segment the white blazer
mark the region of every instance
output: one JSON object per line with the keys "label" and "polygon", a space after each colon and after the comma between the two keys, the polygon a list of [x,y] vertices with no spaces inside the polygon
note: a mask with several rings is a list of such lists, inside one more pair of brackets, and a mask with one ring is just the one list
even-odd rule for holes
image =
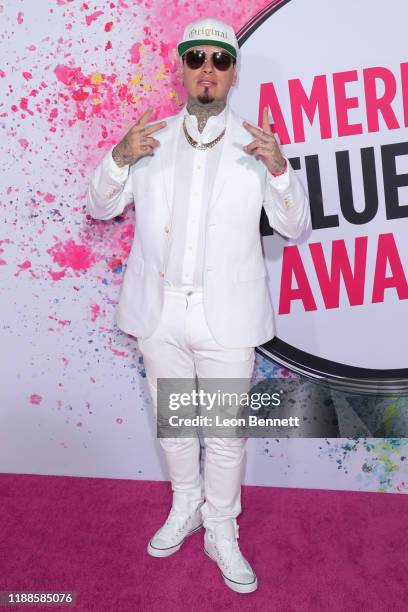
{"label": "white blazer", "polygon": [[[309,204],[303,188],[293,169],[278,177],[273,177],[262,162],[242,150],[254,138],[242,125],[243,119],[228,106],[226,118],[226,132],[220,144],[222,150],[207,215],[206,224],[203,288],[204,310],[208,325],[217,342],[226,347],[253,347],[266,342],[274,336],[273,316],[259,227],[262,205],[264,207],[270,224],[279,234],[296,239],[310,224]],[[87,212],[95,219],[109,220],[119,214],[134,200],[136,214],[135,233],[124,276],[115,321],[124,332],[143,338],[150,336],[158,325],[163,307],[164,281],[172,216],[172,198],[176,143],[185,109],[177,114],[166,118],[167,126],[153,135],[161,142],[153,156],[143,157],[127,170],[118,168],[112,159],[110,149],[92,175],[87,193]]]}

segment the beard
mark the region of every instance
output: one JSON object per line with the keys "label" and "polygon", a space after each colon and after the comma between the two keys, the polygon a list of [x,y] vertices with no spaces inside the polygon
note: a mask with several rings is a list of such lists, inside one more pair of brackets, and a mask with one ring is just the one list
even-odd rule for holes
{"label": "beard", "polygon": [[212,103],[215,99],[214,97],[210,96],[208,87],[205,87],[204,89],[204,93],[197,96],[198,101],[203,104],[207,104]]}

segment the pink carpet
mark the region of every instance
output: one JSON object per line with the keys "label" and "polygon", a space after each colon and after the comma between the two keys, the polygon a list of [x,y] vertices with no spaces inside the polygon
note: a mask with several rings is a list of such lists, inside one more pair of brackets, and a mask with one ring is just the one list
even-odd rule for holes
{"label": "pink carpet", "polygon": [[259,580],[259,591],[248,595],[235,594],[225,586],[215,565],[202,551],[203,531],[194,534],[178,553],[167,559],[152,558],[146,554],[146,543],[168,513],[170,501],[169,483],[103,479],[5,474],[0,476],[0,590],[77,591],[77,604],[74,608],[25,606],[26,610],[64,610],[110,612],[220,610],[283,611],[407,611],[408,602],[408,569],[407,546],[408,500],[405,495],[254,487],[243,487],[243,511],[240,518],[241,549],[253,565]]}

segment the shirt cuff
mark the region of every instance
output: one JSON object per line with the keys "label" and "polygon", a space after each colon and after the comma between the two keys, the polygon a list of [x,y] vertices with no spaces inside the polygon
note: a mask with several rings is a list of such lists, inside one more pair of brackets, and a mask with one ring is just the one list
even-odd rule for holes
{"label": "shirt cuff", "polygon": [[289,186],[290,181],[289,162],[285,157],[286,166],[283,172],[277,175],[272,174],[268,169],[267,171],[268,181],[271,186],[277,188],[285,188]]}
{"label": "shirt cuff", "polygon": [[125,182],[128,176],[130,165],[128,164],[120,168],[113,159],[112,154],[113,146],[106,155],[105,158],[106,167],[110,177],[114,180],[121,183]]}

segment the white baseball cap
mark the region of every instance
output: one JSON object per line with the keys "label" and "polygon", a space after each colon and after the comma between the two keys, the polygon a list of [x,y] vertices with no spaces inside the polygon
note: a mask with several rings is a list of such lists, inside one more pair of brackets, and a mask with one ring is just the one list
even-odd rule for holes
{"label": "white baseball cap", "polygon": [[231,26],[220,20],[213,18],[208,18],[189,23],[185,28],[182,41],[178,44],[177,49],[180,56],[184,55],[185,52],[192,47],[200,45],[211,45],[221,47],[235,58],[237,58],[239,48],[237,39],[234,31]]}

